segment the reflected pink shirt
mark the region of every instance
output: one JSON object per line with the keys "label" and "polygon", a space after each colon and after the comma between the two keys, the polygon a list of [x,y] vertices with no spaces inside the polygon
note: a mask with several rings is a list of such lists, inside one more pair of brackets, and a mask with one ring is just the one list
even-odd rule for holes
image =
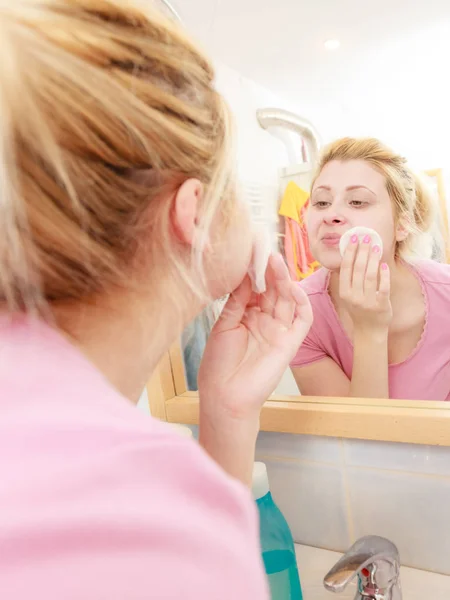
{"label": "reflected pink shirt", "polygon": [[7,324],[3,320],[0,330],[0,597],[12,600],[144,600],[150,599],[243,600],[268,598],[260,555],[257,513],[249,491],[226,475],[193,440],[182,437],[165,424],[144,415],[114,390],[97,370],[72,346],[47,326],[22,322]]}
{"label": "reflected pink shirt", "polygon": [[[418,344],[407,359],[400,363],[389,365],[389,390],[391,398],[425,400],[450,400],[450,265],[438,263],[430,260],[422,260],[414,263],[411,267],[421,284],[426,304],[426,322],[422,336]],[[353,356],[353,345],[344,330],[332,303],[328,291],[329,271],[320,269],[305,280],[301,285],[308,295],[313,308],[314,322],[309,334],[290,365],[294,367],[306,366],[327,357],[331,357],[350,379],[352,374]]]}

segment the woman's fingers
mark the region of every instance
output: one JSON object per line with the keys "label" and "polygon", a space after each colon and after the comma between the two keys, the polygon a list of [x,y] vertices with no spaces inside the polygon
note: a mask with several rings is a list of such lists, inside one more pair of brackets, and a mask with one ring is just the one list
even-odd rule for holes
{"label": "woman's fingers", "polygon": [[342,258],[340,273],[340,292],[343,297],[348,297],[351,291],[352,287],[353,274],[354,262],[357,254],[358,246],[358,237],[354,234],[351,238]]}
{"label": "woman's fingers", "polygon": [[287,329],[282,333],[283,341],[283,346],[290,356],[289,361],[293,358],[306,337],[309,331],[313,321],[313,311],[308,296],[297,284],[293,288],[292,293],[295,299],[295,308],[293,321]]}
{"label": "woman's fingers", "polygon": [[369,255],[366,272],[364,283],[364,294],[366,298],[375,301],[378,287],[378,283],[381,254],[379,245],[374,245],[369,253]]}
{"label": "woman's fingers", "polygon": [[380,277],[378,291],[378,297],[380,302],[390,302],[390,271],[388,266],[386,263],[382,263],[379,273],[380,273]]}
{"label": "woman's fingers", "polygon": [[358,252],[354,264],[352,286],[353,293],[358,297],[362,298],[364,294],[364,287],[369,257],[371,253],[371,239],[369,235],[366,235],[363,240],[359,245]]}
{"label": "woman's fingers", "polygon": [[294,321],[288,335],[289,335],[293,348],[294,353],[297,352],[299,346],[301,345],[308,334],[313,321],[313,315],[311,306],[307,297],[306,296],[307,305],[304,306],[302,310],[297,311]]}
{"label": "woman's fingers", "polygon": [[273,272],[276,291],[276,299],[273,314],[274,318],[287,327],[291,326],[294,317],[296,305],[296,301],[293,295],[293,283],[290,276],[289,271],[283,259],[280,255],[275,255],[270,258],[270,266]]}
{"label": "woman's fingers", "polygon": [[296,301],[295,314],[294,323],[299,319],[308,324],[309,324],[308,328],[310,327],[313,321],[313,312],[311,304],[308,296],[303,289],[296,285],[293,294]]}
{"label": "woman's fingers", "polygon": [[258,341],[263,341],[266,349],[273,348],[281,349],[284,355],[288,356],[287,360],[291,360],[304,340],[309,331],[313,321],[313,314],[310,302],[308,296],[298,285],[292,282],[291,294],[294,299],[294,313],[293,318],[289,324],[285,324],[280,319],[275,319],[270,315],[260,312],[248,311],[242,320]]}
{"label": "woman's fingers", "polygon": [[[296,323],[295,329],[299,329],[299,323],[303,322],[303,330],[307,332],[312,322],[312,311],[308,297],[297,282],[292,281],[287,267],[281,255],[275,255],[270,258],[266,280],[268,284],[267,290],[260,302],[259,316],[255,311],[247,311],[242,322],[250,329],[253,329],[256,336],[258,330],[264,340],[269,344],[276,343],[285,337]],[[294,332],[293,339],[299,335]]]}
{"label": "woman's fingers", "polygon": [[219,332],[235,328],[239,326],[247,308],[252,298],[252,286],[250,278],[247,275],[238,287],[231,295],[225,306],[214,327],[215,332]]}
{"label": "woman's fingers", "polygon": [[275,306],[277,293],[276,286],[275,275],[273,269],[271,265],[271,260],[269,260],[265,275],[266,291],[260,296],[259,305],[262,311],[270,315],[273,315],[274,308]]}
{"label": "woman's fingers", "polygon": [[281,255],[277,254],[270,257],[266,273],[266,292],[262,294],[259,303],[261,311],[277,319],[291,323],[294,315],[294,300],[292,297],[290,288],[292,281],[287,267]]}

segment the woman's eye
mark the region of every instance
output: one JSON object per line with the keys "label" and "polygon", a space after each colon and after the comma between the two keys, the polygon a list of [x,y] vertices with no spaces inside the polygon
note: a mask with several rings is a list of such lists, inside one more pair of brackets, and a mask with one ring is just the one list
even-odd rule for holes
{"label": "woman's eye", "polygon": [[367,203],[361,200],[351,200],[350,203],[351,206],[358,208],[360,208],[366,205]]}
{"label": "woman's eye", "polygon": [[328,206],[329,206],[330,202],[324,201],[317,201],[312,205],[315,207],[320,208],[324,208]]}

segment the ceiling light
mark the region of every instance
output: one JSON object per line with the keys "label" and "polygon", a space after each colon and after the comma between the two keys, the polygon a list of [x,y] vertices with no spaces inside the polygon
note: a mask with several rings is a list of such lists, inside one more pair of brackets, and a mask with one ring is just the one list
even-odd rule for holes
{"label": "ceiling light", "polygon": [[324,45],[325,49],[332,51],[339,49],[340,45],[340,41],[337,39],[330,39],[326,41],[325,41]]}

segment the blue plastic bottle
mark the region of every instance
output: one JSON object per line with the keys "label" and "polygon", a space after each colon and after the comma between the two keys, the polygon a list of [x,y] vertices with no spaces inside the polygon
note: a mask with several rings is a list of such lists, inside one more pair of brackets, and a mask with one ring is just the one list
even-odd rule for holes
{"label": "blue plastic bottle", "polygon": [[263,462],[256,462],[253,471],[253,494],[259,510],[260,520],[260,534],[263,560],[269,582],[272,600],[302,600],[302,594],[295,553],[293,538],[287,523],[281,512],[274,502],[271,496],[266,466]]}

